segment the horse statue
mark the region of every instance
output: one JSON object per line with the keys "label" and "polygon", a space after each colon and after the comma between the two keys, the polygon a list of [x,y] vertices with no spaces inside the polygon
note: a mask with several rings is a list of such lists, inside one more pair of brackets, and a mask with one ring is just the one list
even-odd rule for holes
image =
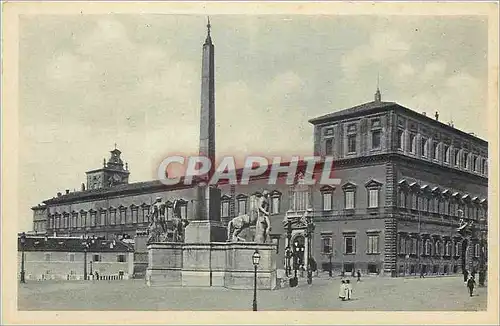
{"label": "horse statue", "polygon": [[258,216],[257,208],[253,208],[248,214],[244,214],[237,216],[230,221],[227,226],[227,242],[247,241],[245,239],[239,236],[242,231],[251,226],[256,225]]}
{"label": "horse statue", "polygon": [[186,219],[182,219],[180,200],[177,199],[173,201],[172,207],[173,215],[172,219],[173,235],[173,241],[176,242],[183,242],[184,238],[184,231],[187,226],[190,222]]}
{"label": "horse statue", "polygon": [[263,197],[259,201],[259,205],[256,207],[251,207],[249,214],[243,214],[236,217],[229,221],[227,228],[227,241],[230,242],[244,241],[246,240],[239,236],[242,231],[250,227],[255,225],[255,234],[254,241],[258,243],[265,243],[268,235],[271,229],[271,224],[269,218],[269,203],[268,201],[269,193],[266,189],[263,193]]}

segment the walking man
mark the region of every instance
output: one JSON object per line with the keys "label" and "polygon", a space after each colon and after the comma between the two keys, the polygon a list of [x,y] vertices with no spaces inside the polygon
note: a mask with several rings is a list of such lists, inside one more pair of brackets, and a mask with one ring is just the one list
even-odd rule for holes
{"label": "walking man", "polygon": [[469,290],[470,297],[474,296],[473,295],[473,292],[475,284],[476,283],[474,277],[472,276],[470,276],[467,282],[467,286]]}
{"label": "walking man", "polygon": [[361,280],[361,273],[359,269],[358,268],[357,275],[357,282],[360,282]]}

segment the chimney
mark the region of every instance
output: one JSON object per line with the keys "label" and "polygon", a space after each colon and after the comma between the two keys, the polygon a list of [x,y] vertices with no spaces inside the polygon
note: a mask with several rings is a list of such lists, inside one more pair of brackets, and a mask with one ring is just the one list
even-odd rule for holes
{"label": "chimney", "polygon": [[66,189],[65,193],[66,195],[70,193],[70,190],[68,189]]}
{"label": "chimney", "polygon": [[439,114],[436,110],[435,115],[435,119],[437,122],[439,118]]}
{"label": "chimney", "polygon": [[62,195],[61,191],[60,193],[59,191],[57,194],[57,197],[61,197]]}

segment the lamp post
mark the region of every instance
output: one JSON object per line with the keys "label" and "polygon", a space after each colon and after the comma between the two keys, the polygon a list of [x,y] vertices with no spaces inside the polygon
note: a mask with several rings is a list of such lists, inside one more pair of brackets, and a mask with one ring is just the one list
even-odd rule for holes
{"label": "lamp post", "polygon": [[313,218],[311,214],[308,214],[306,217],[307,225],[307,229],[306,234],[308,243],[307,258],[306,267],[307,265],[307,282],[308,284],[312,284],[312,263],[311,265],[312,259],[312,249],[311,251],[312,243],[312,237],[314,230],[315,227],[312,220]]}
{"label": "lamp post", "polygon": [[[88,279],[87,268],[87,253],[90,247],[90,245],[94,243],[95,242],[95,238],[91,238],[86,235],[82,236],[83,240],[82,244],[84,251],[84,280],[86,280]],[[92,264],[90,273],[92,274]]]}
{"label": "lamp post", "polygon": [[253,306],[253,311],[257,311],[257,269],[261,257],[257,249],[255,251],[252,256],[252,260],[254,267],[254,287]]}
{"label": "lamp post", "polygon": [[25,251],[26,235],[23,231],[20,237],[21,247],[22,254],[21,252],[21,262],[20,281],[22,283],[26,283],[25,280]]}
{"label": "lamp post", "polygon": [[292,220],[289,215],[288,217],[287,215],[287,246],[285,254],[286,252],[287,262],[287,270],[286,272],[288,277],[291,273],[291,264],[290,260],[292,257],[291,245],[292,229]]}
{"label": "lamp post", "polygon": [[486,265],[485,238],[486,231],[484,227],[486,224],[486,218],[482,217],[480,220],[479,233],[480,231],[480,251],[479,256],[480,254],[479,261],[479,276],[478,285],[482,287],[485,286],[486,274]]}
{"label": "lamp post", "polygon": [[286,265],[285,272],[286,270],[286,276],[289,277],[291,273],[291,257],[292,255],[290,247],[286,247],[285,251]]}
{"label": "lamp post", "polygon": [[332,277],[332,261],[333,251],[332,253],[331,248],[329,254],[328,252],[329,262],[329,277]]}

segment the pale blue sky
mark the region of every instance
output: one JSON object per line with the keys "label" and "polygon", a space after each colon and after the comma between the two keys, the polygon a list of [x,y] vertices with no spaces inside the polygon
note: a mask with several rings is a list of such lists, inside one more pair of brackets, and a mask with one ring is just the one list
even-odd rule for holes
{"label": "pale blue sky", "polygon": [[[487,82],[487,18],[456,16],[439,17],[425,16],[215,16],[211,17],[216,56],[216,84],[217,154],[277,153],[308,154],[312,152],[312,128],[307,119],[372,100],[379,72],[383,100],[396,102],[420,112],[425,110],[430,116],[437,110],[445,121],[453,119],[457,127],[486,139],[487,130],[477,117],[486,114]],[[198,142],[201,49],[206,33],[206,16],[138,15],[91,15],[45,16],[22,16],[20,20],[19,68],[20,106],[20,229],[32,228],[30,207],[67,189],[78,189],[85,180],[85,171],[100,167],[116,141],[131,169],[131,182],[155,179],[157,164],[169,153],[196,153]]]}

